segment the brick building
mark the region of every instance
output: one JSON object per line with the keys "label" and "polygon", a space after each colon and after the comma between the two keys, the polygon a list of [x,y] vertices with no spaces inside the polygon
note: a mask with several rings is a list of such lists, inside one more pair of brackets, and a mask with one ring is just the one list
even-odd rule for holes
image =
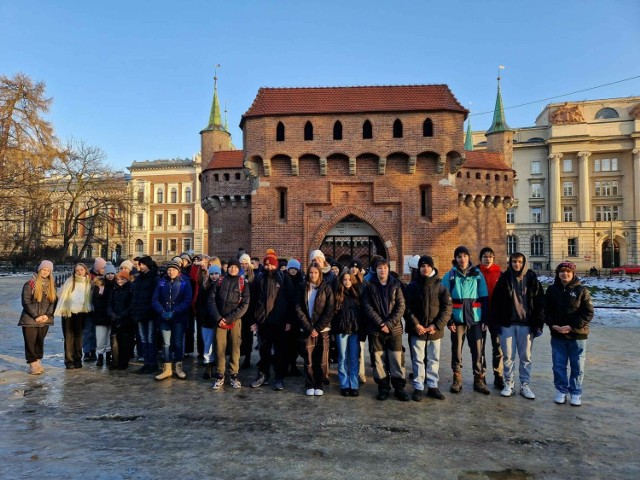
{"label": "brick building", "polygon": [[499,256],[505,257],[506,211],[513,199],[512,134],[504,122],[500,92],[486,152],[466,152],[464,148],[463,127],[467,113],[446,85],[400,86],[304,88],[262,88],[241,121],[244,148],[240,151],[218,148],[230,140],[224,128],[210,128],[202,131],[202,205],[209,216],[209,252],[224,257],[234,255],[241,246],[253,255],[262,256],[267,248],[274,248],[280,257],[296,257],[306,266],[308,251],[318,248],[345,264],[354,256],[368,265],[369,256],[377,253],[389,259],[393,269],[406,274],[406,260],[416,254],[431,254],[442,270],[448,267],[454,246],[465,243],[476,256],[483,245],[491,245]]}

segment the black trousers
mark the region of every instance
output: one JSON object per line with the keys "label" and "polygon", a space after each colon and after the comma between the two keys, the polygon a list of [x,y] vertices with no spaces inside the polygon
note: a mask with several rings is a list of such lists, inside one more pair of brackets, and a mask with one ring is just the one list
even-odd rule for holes
{"label": "black trousers", "polygon": [[110,341],[111,341],[111,349],[113,357],[113,365],[120,369],[126,369],[129,364],[131,346],[133,343],[133,325],[122,325],[120,326],[112,326]]}
{"label": "black trousers", "polygon": [[26,363],[32,363],[43,358],[44,339],[48,332],[49,326],[41,326],[39,327],[22,327],[24,342]]}
{"label": "black trousers", "polygon": [[503,374],[503,352],[501,346],[499,328],[498,326],[498,334],[495,334],[488,329],[483,332],[483,362],[482,360],[483,373],[486,373],[486,342],[487,332],[489,332],[491,343],[492,353],[492,365],[494,377],[501,377]]}
{"label": "black trousers", "polygon": [[483,374],[483,349],[484,345],[482,328],[481,324],[475,324],[471,326],[456,324],[456,332],[451,332],[451,344],[452,352],[451,365],[454,373],[458,373],[462,371],[462,352],[465,339],[466,338],[470,349],[472,360],[473,372],[474,376]]}
{"label": "black trousers", "polygon": [[82,359],[82,345],[84,324],[87,313],[74,313],[69,317],[62,317],[62,327],[64,340],[65,360],[65,366],[76,365],[81,365]]}
{"label": "black trousers", "polygon": [[273,367],[276,379],[283,380],[287,373],[286,342],[284,327],[260,326],[258,330],[260,359],[257,365],[259,371],[267,377],[270,376],[271,367]]}

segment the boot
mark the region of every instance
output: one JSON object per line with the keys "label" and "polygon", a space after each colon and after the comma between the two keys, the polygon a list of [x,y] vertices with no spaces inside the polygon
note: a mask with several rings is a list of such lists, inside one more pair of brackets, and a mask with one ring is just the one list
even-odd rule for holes
{"label": "boot", "polygon": [[505,383],[502,375],[498,374],[497,373],[494,377],[494,387],[497,389],[501,390],[505,388]]}
{"label": "boot", "polygon": [[112,353],[113,352],[109,351],[107,352],[106,353],[106,365],[109,366],[112,364]]}
{"label": "boot", "polygon": [[96,351],[97,350],[91,350],[90,353],[90,361],[95,361],[97,360]]}
{"label": "boot", "polygon": [[207,363],[206,365],[205,363],[205,368],[204,372],[202,376],[203,379],[207,380],[212,378],[212,370],[213,366],[211,363]]}
{"label": "boot", "polygon": [[183,363],[181,362],[176,362],[175,365],[175,370],[176,376],[180,379],[185,380],[187,376],[185,372],[183,371],[182,367]]}
{"label": "boot", "polygon": [[449,390],[453,393],[458,393],[461,391],[462,387],[462,376],[460,372],[454,372],[453,377],[453,382]]}
{"label": "boot", "polygon": [[96,367],[102,367],[104,364],[104,355],[99,353],[96,365]]}
{"label": "boot", "polygon": [[478,392],[483,394],[488,395],[490,394],[490,390],[488,388],[486,384],[484,375],[474,375],[474,390]]}
{"label": "boot", "polygon": [[37,361],[35,361],[29,364],[29,369],[28,373],[32,375],[38,375],[41,373],[42,373],[38,368]]}
{"label": "boot", "polygon": [[160,381],[169,378],[171,378],[172,374],[172,364],[168,362],[163,364],[163,372],[153,378],[157,379],[156,380]]}
{"label": "boot", "polygon": [[42,365],[40,359],[36,360],[38,370],[39,374],[40,374],[44,373],[44,369]]}

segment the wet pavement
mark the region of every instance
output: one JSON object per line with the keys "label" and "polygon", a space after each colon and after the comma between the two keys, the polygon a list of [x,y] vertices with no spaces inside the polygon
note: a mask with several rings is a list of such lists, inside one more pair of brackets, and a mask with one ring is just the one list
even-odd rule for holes
{"label": "wet pavement", "polygon": [[469,351],[465,352],[464,388],[459,395],[448,394],[451,380],[449,338],[443,340],[440,388],[446,395],[446,401],[427,399],[422,402],[377,401],[370,373],[359,398],[341,398],[335,373],[323,397],[304,397],[302,379],[288,377],[284,391],[247,387],[255,375],[255,368],[240,373],[244,387],[238,390],[213,391],[195,362],[184,362],[189,379],[155,382],[151,376],[134,375],[135,362],[127,372],[109,371],[88,363],[80,370],[65,370],[59,318],[45,341],[44,375],[28,376],[18,319],[20,290],[27,277],[0,279],[0,478],[74,479],[79,478],[110,479],[201,478],[240,479],[427,478],[472,480],[489,479],[640,479],[640,461],[638,457],[640,414],[637,398],[640,374],[638,351],[640,328],[599,327],[592,332],[588,346],[583,407],[554,404],[548,331],[534,343],[532,388],[538,397],[533,402],[518,395],[503,399],[495,389],[489,397],[473,392]]}

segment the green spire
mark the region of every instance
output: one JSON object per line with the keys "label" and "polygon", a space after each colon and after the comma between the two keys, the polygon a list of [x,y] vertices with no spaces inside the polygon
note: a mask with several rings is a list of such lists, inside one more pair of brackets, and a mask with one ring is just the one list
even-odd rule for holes
{"label": "green spire", "polygon": [[511,130],[506,123],[504,111],[501,94],[500,81],[500,76],[498,76],[498,83],[497,96],[495,105],[492,125],[486,133],[488,134],[502,132],[506,131]]}
{"label": "green spire", "polygon": [[466,134],[464,148],[467,151],[473,151],[473,140],[471,127],[470,123],[470,119],[468,119],[468,122]]}
{"label": "green spire", "polygon": [[208,125],[204,130],[217,130],[228,131],[222,123],[221,113],[219,103],[217,89],[217,71],[214,76],[214,94],[212,106]]}
{"label": "green spire", "polygon": [[227,132],[229,132],[228,122],[227,111],[227,106],[225,101],[225,115],[224,130]]}

